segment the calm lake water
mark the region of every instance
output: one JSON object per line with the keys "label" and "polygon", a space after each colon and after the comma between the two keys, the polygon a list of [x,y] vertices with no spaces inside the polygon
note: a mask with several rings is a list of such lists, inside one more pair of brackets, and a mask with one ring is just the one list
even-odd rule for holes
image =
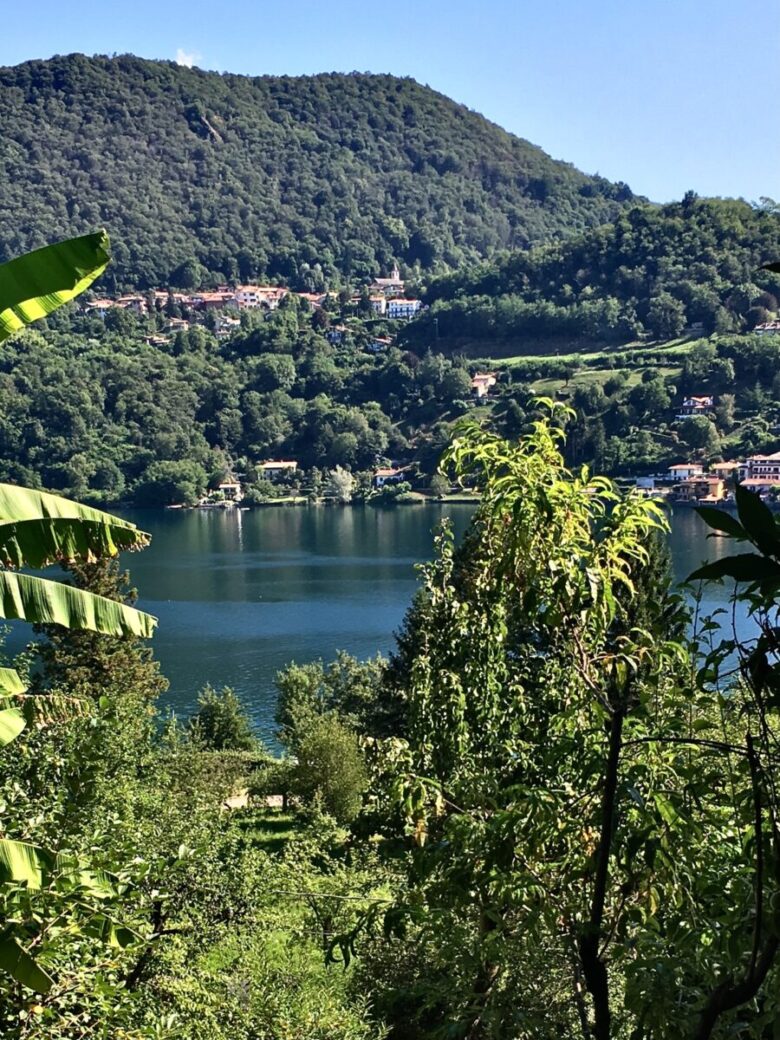
{"label": "calm lake water", "polygon": [[[434,529],[443,515],[450,517],[458,536],[465,530],[474,507],[468,505],[398,507],[394,509],[358,508],[273,508],[250,511],[136,511],[123,514],[153,535],[150,549],[123,557],[140,595],[139,605],[160,618],[153,648],[171,685],[162,702],[182,715],[190,712],[204,683],[234,686],[262,735],[270,736],[273,726],[275,672],[291,661],[330,660],[340,648],[362,658],[388,651],[417,586],[416,564],[431,557]],[[693,511],[680,509],[674,513],[671,545],[676,576],[681,579],[705,559],[714,559],[728,551],[727,540],[706,538],[707,530]],[[706,606],[713,608],[728,597],[725,589],[710,595]],[[30,630],[15,631],[8,648],[18,649]]]}

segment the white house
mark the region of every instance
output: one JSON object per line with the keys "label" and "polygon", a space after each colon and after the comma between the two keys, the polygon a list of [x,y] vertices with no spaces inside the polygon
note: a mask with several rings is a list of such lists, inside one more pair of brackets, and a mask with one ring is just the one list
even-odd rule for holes
{"label": "white house", "polygon": [[289,473],[294,473],[298,467],[298,462],[293,460],[269,460],[258,465],[257,470],[263,476],[271,479],[278,476]]}
{"label": "white house", "polygon": [[218,484],[216,490],[222,493],[225,500],[240,503],[243,498],[243,492],[242,487],[239,481],[235,479],[228,479]]}
{"label": "white house", "polygon": [[703,476],[704,472],[704,468],[703,464],[690,462],[672,465],[668,471],[670,479],[676,482]]}
{"label": "white house", "polygon": [[387,300],[387,315],[390,319],[409,320],[413,318],[419,312],[422,307],[422,301],[415,299],[409,299],[400,298]]}
{"label": "white house", "polygon": [[697,415],[706,415],[714,406],[714,397],[710,395],[703,395],[699,396],[691,396],[684,399],[677,417],[679,419]]}
{"label": "white house", "polygon": [[769,455],[757,455],[749,457],[739,466],[739,474],[740,480],[743,484],[751,480],[769,481],[780,485],[780,451]]}
{"label": "white house", "polygon": [[769,321],[771,322],[762,323],[756,326],[752,331],[756,334],[760,335],[775,334],[780,334],[780,321]]}
{"label": "white house", "polygon": [[278,287],[268,286],[242,285],[235,288],[235,299],[239,309],[255,309],[261,307],[268,310],[275,310],[281,301],[287,294],[288,290]]}
{"label": "white house", "polygon": [[388,467],[386,468],[379,468],[374,472],[373,479],[373,483],[376,488],[382,488],[385,484],[401,482],[404,478],[404,474],[405,470],[402,468]]}
{"label": "white house", "polygon": [[372,311],[379,316],[385,316],[388,311],[388,301],[384,295],[374,295],[376,296],[371,296],[369,301]]}

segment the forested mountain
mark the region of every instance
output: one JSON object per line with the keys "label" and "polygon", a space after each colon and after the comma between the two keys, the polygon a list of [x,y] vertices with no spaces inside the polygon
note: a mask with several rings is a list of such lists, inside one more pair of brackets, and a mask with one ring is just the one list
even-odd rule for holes
{"label": "forested mountain", "polygon": [[512,343],[511,353],[522,353],[522,340],[564,339],[568,341],[627,342],[645,333],[657,339],[675,338],[687,325],[698,325],[705,333],[746,331],[769,319],[777,309],[780,276],[760,269],[763,264],[780,256],[780,206],[767,199],[758,207],[739,200],[700,199],[690,192],[681,202],[661,207],[637,204],[613,222],[566,240],[512,253],[436,278],[426,292],[426,302],[434,305],[408,329],[409,344],[434,343],[456,347],[471,342],[484,349],[489,344]]}
{"label": "forested mountain", "polygon": [[114,243],[115,260],[104,284],[143,287],[171,284],[188,287],[202,281],[264,277],[315,290],[344,276],[361,277],[389,268],[393,260],[427,269],[472,262],[498,251],[555,238],[613,219],[632,196],[627,186],[585,175],[410,78],[364,74],[253,78],[209,72],[126,56],[112,58],[72,55],[0,69],[0,109],[3,113],[3,140],[0,149],[0,259],[59,238],[106,225]]}

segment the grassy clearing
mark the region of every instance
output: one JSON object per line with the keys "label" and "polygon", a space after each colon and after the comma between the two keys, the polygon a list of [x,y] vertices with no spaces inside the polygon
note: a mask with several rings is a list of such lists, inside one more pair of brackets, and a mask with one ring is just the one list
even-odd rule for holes
{"label": "grassy clearing", "polygon": [[[563,378],[545,378],[536,380],[529,384],[531,390],[537,395],[556,396],[563,390],[571,394],[578,387],[597,384],[602,386],[611,378],[619,374],[623,374],[627,381],[626,385],[632,387],[641,381],[642,375],[642,368],[596,368],[578,371],[574,374],[567,384]],[[681,367],[657,366],[657,370],[664,378],[679,379],[681,372]]]}
{"label": "grassy clearing", "polygon": [[240,820],[240,825],[246,839],[250,843],[270,854],[279,854],[287,843],[297,833],[299,826],[297,819],[294,813],[268,807],[247,814]]}
{"label": "grassy clearing", "polygon": [[[677,339],[653,343],[634,342],[595,351],[580,351],[556,354],[542,353],[534,353],[491,359],[491,364],[497,367],[538,363],[542,365],[551,361],[577,365],[592,365],[601,362],[613,368],[636,364],[651,364],[654,354],[681,356],[686,354],[698,343],[706,342],[705,339]],[[628,355],[642,354],[642,361],[636,361]]]}

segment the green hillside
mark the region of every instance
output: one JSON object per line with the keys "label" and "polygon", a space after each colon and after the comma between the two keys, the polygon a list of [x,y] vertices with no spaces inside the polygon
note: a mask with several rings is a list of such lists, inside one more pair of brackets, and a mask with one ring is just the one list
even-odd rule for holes
{"label": "green hillside", "polygon": [[632,197],[628,187],[585,175],[410,78],[363,74],[252,78],[208,72],[126,56],[112,58],[72,55],[0,69],[0,109],[3,113],[3,143],[0,152],[0,257],[12,256],[53,239],[105,225],[115,244],[115,260],[106,283],[142,287],[170,282],[187,287],[201,280],[262,277],[286,280],[298,288],[318,289],[344,275],[359,277],[379,273],[397,259],[408,268],[441,269],[572,233],[614,218]]}
{"label": "green hillside", "polygon": [[627,343],[642,337],[668,341],[692,326],[697,333],[747,332],[777,313],[780,276],[761,269],[763,264],[780,256],[780,207],[766,199],[758,208],[740,200],[700,199],[689,193],[682,202],[661,207],[638,205],[630,208],[615,221],[564,241],[510,254],[434,279],[425,296],[431,308],[408,328],[407,342],[415,347],[427,344],[495,356],[564,352],[584,346]]}

